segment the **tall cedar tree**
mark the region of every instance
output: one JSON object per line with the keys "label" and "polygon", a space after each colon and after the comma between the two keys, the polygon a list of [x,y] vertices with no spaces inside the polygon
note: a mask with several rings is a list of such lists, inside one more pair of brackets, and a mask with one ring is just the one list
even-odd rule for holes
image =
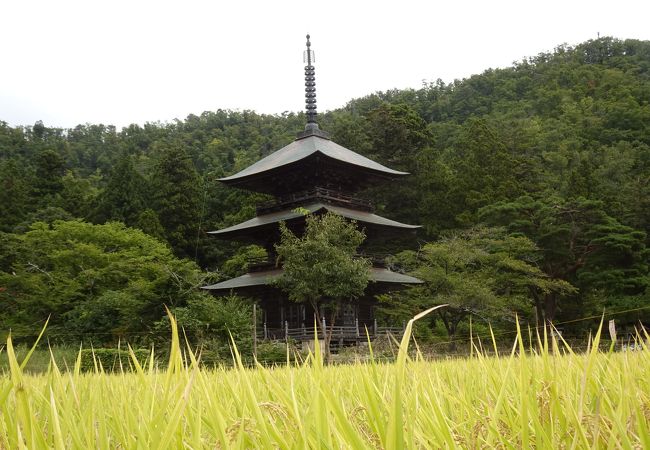
{"label": "tall cedar tree", "polygon": [[11,231],[15,225],[21,222],[25,217],[28,210],[29,186],[25,176],[24,171],[15,159],[9,159],[4,161],[0,161],[0,206],[0,231]]}
{"label": "tall cedar tree", "polygon": [[[432,137],[425,122],[410,106],[403,104],[394,105],[387,103],[383,103],[378,107],[369,112],[366,122],[367,130],[371,145],[370,157],[379,162],[395,169],[418,174],[421,159],[421,155],[426,148],[431,145]],[[418,210],[422,202],[423,193],[418,188],[419,180],[417,176],[411,176],[396,182],[383,184],[372,189],[367,194],[373,201],[379,212],[387,211],[393,219],[407,223],[419,223]],[[382,252],[391,253],[408,245],[402,242],[386,242],[386,247],[378,250]]]}
{"label": "tall cedar tree", "polygon": [[65,161],[56,151],[49,149],[40,151],[36,156],[35,161],[35,176],[33,184],[33,195],[40,200],[40,206],[46,206],[53,201],[63,188],[63,177],[65,170]]}
{"label": "tall cedar tree", "polygon": [[521,193],[517,171],[519,167],[518,161],[510,154],[496,132],[488,126],[484,120],[472,119],[465,124],[456,151],[456,179],[452,189],[452,197],[457,198],[462,209],[458,219],[460,224],[465,225],[476,223],[475,215],[478,208],[502,200],[518,197]]}
{"label": "tall cedar tree", "polygon": [[165,231],[165,236],[177,256],[195,258],[200,214],[200,179],[190,158],[182,144],[165,146],[162,150],[162,155],[155,169],[152,182],[154,207],[161,224]]}
{"label": "tall cedar tree", "polygon": [[100,196],[99,203],[96,214],[96,218],[98,222],[115,221],[119,221],[124,223],[128,226],[133,226],[138,223],[138,219],[144,208],[144,179],[136,170],[130,156],[124,152],[110,173],[106,187]]}

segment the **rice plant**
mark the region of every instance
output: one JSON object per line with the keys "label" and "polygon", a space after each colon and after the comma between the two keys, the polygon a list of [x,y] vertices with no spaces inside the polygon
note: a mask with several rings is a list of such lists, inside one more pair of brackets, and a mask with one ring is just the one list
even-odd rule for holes
{"label": "rice plant", "polygon": [[367,362],[336,366],[325,366],[318,345],[306,361],[279,367],[245,367],[235,348],[236,368],[201,369],[197,355],[181,343],[176,323],[172,318],[171,354],[165,368],[154,361],[153,355],[142,365],[132,352],[132,371],[105,373],[100,361],[91,373],[82,372],[80,357],[70,370],[62,370],[52,358],[48,372],[40,376],[23,372],[29,354],[19,363],[9,337],[5,349],[11,370],[0,377],[0,449],[65,449],[114,448],[132,449],[269,448],[296,449],[312,448],[353,449],[440,448],[650,448],[650,365],[647,333],[641,339],[642,351],[628,352],[599,351],[600,332],[592,338],[590,351],[578,355],[560,341],[539,336],[536,349],[524,348],[521,331],[509,354],[490,358],[476,348],[471,358],[427,362],[419,355],[409,358],[408,347],[413,320],[409,322],[395,363]]}

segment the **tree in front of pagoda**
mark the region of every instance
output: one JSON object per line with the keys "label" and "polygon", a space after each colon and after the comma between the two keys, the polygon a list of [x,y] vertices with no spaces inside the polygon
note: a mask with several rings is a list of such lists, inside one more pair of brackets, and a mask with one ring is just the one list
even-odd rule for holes
{"label": "tree in front of pagoda", "polygon": [[[362,295],[369,281],[371,265],[370,260],[357,256],[357,250],[365,238],[365,234],[356,228],[355,222],[350,223],[340,216],[330,213],[320,216],[309,215],[306,219],[306,229],[302,236],[295,235],[282,223],[280,227],[282,240],[275,247],[280,261],[283,267],[283,274],[277,281],[278,286],[287,293],[290,301],[307,303],[313,308],[318,329],[323,337],[326,356],[329,357],[329,347],[337,315],[344,303],[352,301]],[[323,313],[326,317],[326,326],[323,327]]]}

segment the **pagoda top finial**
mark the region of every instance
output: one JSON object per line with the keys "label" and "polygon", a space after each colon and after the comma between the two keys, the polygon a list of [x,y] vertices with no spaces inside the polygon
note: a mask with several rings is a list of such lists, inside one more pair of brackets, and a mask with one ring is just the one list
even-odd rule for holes
{"label": "pagoda top finial", "polygon": [[315,55],[311,47],[310,36],[308,33],[306,36],[306,49],[303,55],[304,63],[306,63],[305,70],[305,92],[306,104],[307,124],[305,129],[318,129],[318,125],[316,121],[317,112],[316,99],[315,66],[312,64],[315,63]]}
{"label": "pagoda top finial", "polygon": [[303,54],[304,63],[306,64],[305,69],[305,88],[306,108],[307,122],[304,131],[297,134],[297,139],[302,139],[311,136],[317,136],[322,138],[329,139],[329,134],[319,129],[319,125],[316,121],[317,112],[316,99],[315,66],[314,68],[315,55],[311,48],[310,35],[306,34],[306,49]]}

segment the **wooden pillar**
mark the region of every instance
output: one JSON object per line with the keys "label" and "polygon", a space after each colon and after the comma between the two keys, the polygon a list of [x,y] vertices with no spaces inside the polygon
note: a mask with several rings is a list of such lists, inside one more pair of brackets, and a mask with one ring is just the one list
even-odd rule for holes
{"label": "wooden pillar", "polygon": [[376,317],[373,322],[373,336],[377,336],[378,329]]}
{"label": "wooden pillar", "polygon": [[285,340],[288,342],[289,330],[288,325],[288,321],[286,321],[284,322],[285,326]]}
{"label": "wooden pillar", "polygon": [[263,325],[264,335],[264,339],[267,340],[268,340],[268,333],[266,320]]}
{"label": "wooden pillar", "polygon": [[360,335],[359,328],[359,323],[358,318],[355,318],[356,335],[357,339]]}
{"label": "wooden pillar", "polygon": [[257,323],[257,318],[256,311],[257,313],[256,305],[254,302],[253,307],[253,328],[252,326],[253,332],[253,352],[254,360],[257,360],[257,334],[256,327]]}

